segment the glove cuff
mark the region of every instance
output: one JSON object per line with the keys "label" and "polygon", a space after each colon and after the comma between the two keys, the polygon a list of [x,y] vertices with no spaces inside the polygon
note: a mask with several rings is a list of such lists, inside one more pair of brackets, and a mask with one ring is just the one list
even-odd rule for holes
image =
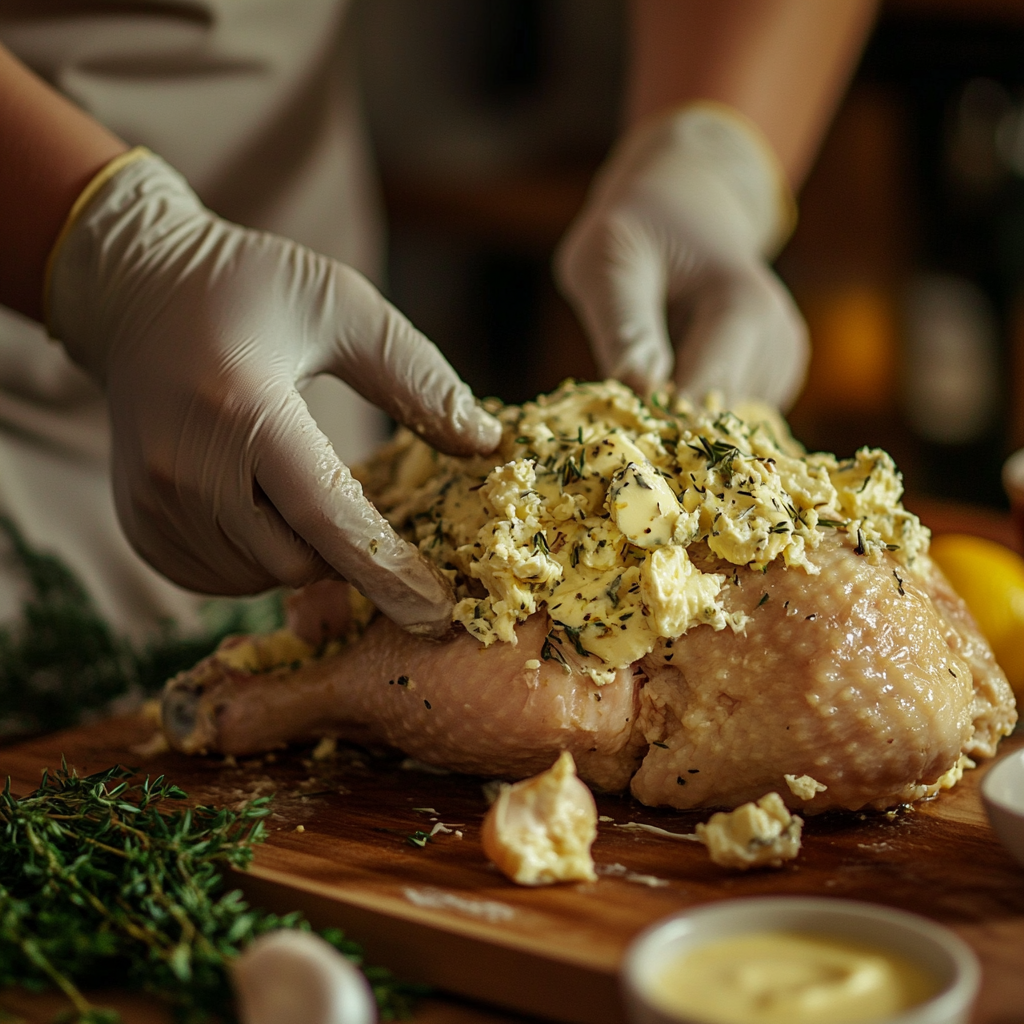
{"label": "glove cuff", "polygon": [[646,118],[628,132],[609,161],[611,174],[617,178],[616,169],[634,169],[638,164],[657,165],[664,161],[664,171],[672,176],[682,166],[689,173],[705,173],[732,195],[740,214],[748,224],[758,255],[770,259],[782,248],[796,226],[797,205],[779,160],[760,128],[740,111],[724,103],[702,100],[685,104]]}
{"label": "glove cuff", "polygon": [[137,147],[111,160],[88,184],[73,205],[48,258],[44,282],[44,322],[51,337],[62,342],[70,357],[101,383],[105,375],[106,353],[117,331],[118,320],[129,304],[147,301],[131,282],[147,264],[147,252],[185,219],[205,210],[186,182],[175,170],[144,147]]}
{"label": "glove cuff", "polygon": [[145,146],[137,146],[120,154],[102,167],[89,182],[75,200],[66,218],[48,255],[44,271],[43,294],[44,322],[50,328],[50,302],[54,265],[65,242],[82,214],[99,190],[124,167],[152,154]]}

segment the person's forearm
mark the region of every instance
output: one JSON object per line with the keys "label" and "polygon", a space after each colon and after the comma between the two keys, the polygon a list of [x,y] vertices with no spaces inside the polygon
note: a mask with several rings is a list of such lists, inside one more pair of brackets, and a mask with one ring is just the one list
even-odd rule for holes
{"label": "person's forearm", "polygon": [[690,100],[715,100],[734,107],[756,123],[770,142],[794,189],[802,183],[858,57],[873,19],[878,0],[632,0],[632,68],[626,114],[630,125],[652,113]]}
{"label": "person's forearm", "polygon": [[122,141],[43,82],[0,45],[0,197],[0,302],[39,321],[43,316],[43,282],[47,257],[77,196],[100,169],[128,147]]}

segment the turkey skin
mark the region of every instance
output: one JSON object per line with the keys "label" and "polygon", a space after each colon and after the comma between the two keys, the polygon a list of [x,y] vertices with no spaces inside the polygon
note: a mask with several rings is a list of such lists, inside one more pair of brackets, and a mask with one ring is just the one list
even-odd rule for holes
{"label": "turkey skin", "polygon": [[[732,807],[777,790],[790,807],[808,810],[883,808],[925,797],[957,781],[967,758],[990,755],[1016,722],[1012,691],[964,606],[926,554],[908,568],[887,555],[872,563],[837,535],[823,540],[815,554],[821,572],[811,577],[776,560],[763,571],[727,564],[696,544],[690,554],[699,569],[728,576],[721,595],[726,612],[746,615],[745,629],[717,631],[704,624],[668,640],[600,686],[580,668],[573,650],[554,650],[548,615],[540,611],[516,627],[516,642],[485,646],[464,630],[441,642],[415,638],[379,616],[358,636],[318,655],[291,631],[274,638],[233,637],[216,653],[169,682],[163,698],[163,725],[171,746],[183,751],[252,754],[327,735],[365,743],[387,743],[430,765],[481,775],[522,778],[549,767],[563,749],[574,755],[580,776],[597,789],[631,792],[645,804],[686,809]],[[318,584],[293,600],[289,622],[313,644],[329,607],[333,633],[344,629],[337,612],[342,584]],[[787,776],[814,780],[810,793],[788,783]]]}

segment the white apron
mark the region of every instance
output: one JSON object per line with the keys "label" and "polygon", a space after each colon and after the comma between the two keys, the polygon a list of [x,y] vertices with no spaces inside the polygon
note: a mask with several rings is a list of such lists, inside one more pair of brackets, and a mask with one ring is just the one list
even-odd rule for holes
{"label": "white apron", "polygon": [[[346,59],[344,40],[345,0],[0,0],[0,39],[31,68],[131,145],[146,145],[182,172],[206,204],[230,220],[284,235],[356,267],[372,279],[379,278],[381,259],[378,205],[361,124],[352,62]],[[34,545],[57,553],[83,580],[102,613],[115,628],[138,638],[169,617],[191,630],[203,598],[185,592],[150,569],[129,547],[117,525],[109,481],[109,438],[103,397],[38,325],[0,306],[0,512],[10,516]],[[319,378],[305,394],[315,416],[345,461],[362,458],[383,435],[384,417],[335,379]],[[10,619],[20,605],[20,577],[5,561],[0,566],[0,619]]]}

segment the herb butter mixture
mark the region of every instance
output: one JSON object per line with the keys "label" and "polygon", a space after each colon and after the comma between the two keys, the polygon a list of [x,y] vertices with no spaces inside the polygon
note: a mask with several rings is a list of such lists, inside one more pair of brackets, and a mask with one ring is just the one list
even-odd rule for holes
{"label": "herb butter mixture", "polygon": [[569,383],[521,407],[489,401],[486,406],[504,425],[503,441],[492,456],[463,459],[440,455],[405,430],[361,477],[380,510],[452,581],[458,600],[453,617],[486,646],[496,641],[516,643],[515,625],[544,608],[553,622],[543,655],[587,673],[599,684],[613,680],[615,671],[650,653],[662,638],[674,638],[699,625],[743,632],[747,617],[722,606],[723,574],[701,571],[690,558],[690,547],[701,543],[726,562],[759,570],[780,557],[790,569],[816,575],[814,551],[827,531],[840,531],[859,554],[877,562],[886,550],[905,565],[928,547],[929,532],[899,504],[903,483],[889,454],[867,447],[844,461],[825,453],[803,454],[776,417],[743,419],[710,400],[702,407],[662,392],[645,402],[619,382]]}

